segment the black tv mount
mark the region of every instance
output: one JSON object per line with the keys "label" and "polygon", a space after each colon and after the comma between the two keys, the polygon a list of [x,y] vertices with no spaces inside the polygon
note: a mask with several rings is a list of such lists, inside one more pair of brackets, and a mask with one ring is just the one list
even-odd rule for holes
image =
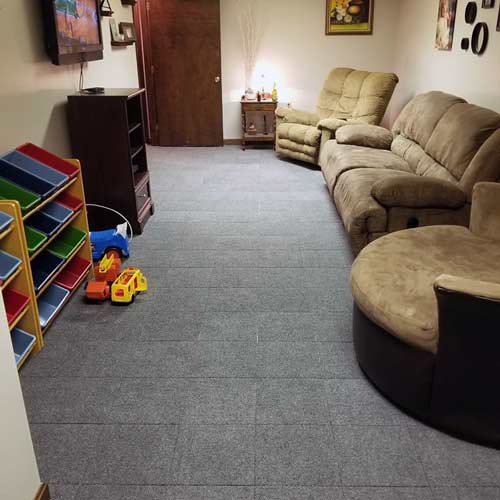
{"label": "black tv mount", "polygon": [[110,17],[114,14],[114,13],[110,5],[109,0],[101,0],[100,7],[100,12],[101,16]]}

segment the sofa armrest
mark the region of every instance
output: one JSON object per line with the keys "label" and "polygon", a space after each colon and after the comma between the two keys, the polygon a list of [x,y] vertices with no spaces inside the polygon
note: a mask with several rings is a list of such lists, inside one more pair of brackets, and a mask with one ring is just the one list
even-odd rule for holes
{"label": "sofa armrest", "polygon": [[445,292],[466,295],[480,299],[498,302],[500,306],[500,284],[458,277],[444,274],[438,277],[435,281],[434,287],[438,293],[440,291]]}
{"label": "sofa armrest", "polygon": [[483,182],[475,185],[473,192],[470,228],[472,232],[478,236],[495,240],[500,240],[500,184]]}
{"label": "sofa armrest", "polygon": [[437,350],[431,403],[433,412],[451,416],[457,411],[463,414],[470,410],[474,413],[482,411],[494,418],[500,418],[500,400],[496,393],[495,382],[500,375],[500,337],[499,333],[500,313],[500,285],[496,284],[446,275],[442,275],[436,279],[434,287],[438,306],[439,330],[438,350]]}
{"label": "sofa armrest", "polygon": [[380,180],[373,185],[371,193],[374,198],[385,207],[431,208],[440,208],[457,209],[463,207],[466,203],[467,199],[466,194],[456,185],[450,182],[434,178],[424,177],[411,174],[402,176],[392,177]]}
{"label": "sofa armrest", "polygon": [[316,126],[320,120],[317,114],[292,108],[277,108],[275,112],[276,116],[281,119],[285,122],[310,126]]}
{"label": "sofa armrest", "polygon": [[366,124],[349,124],[340,128],[336,132],[336,139],[338,144],[343,144],[367,147],[378,149],[390,150],[393,139],[393,136],[391,132],[385,128],[379,126]]}
{"label": "sofa armrest", "polygon": [[338,129],[344,126],[348,125],[347,119],[345,120],[334,118],[329,118],[325,119],[321,119],[317,125],[319,129],[331,132],[334,136]]}

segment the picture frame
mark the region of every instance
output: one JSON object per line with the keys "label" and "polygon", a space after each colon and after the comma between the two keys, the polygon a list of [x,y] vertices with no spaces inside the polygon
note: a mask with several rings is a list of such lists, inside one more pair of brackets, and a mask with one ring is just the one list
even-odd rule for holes
{"label": "picture frame", "polygon": [[124,37],[119,31],[118,26],[115,19],[111,18],[109,20],[109,24],[111,36],[111,43],[116,45],[117,44],[122,44],[124,41]]}
{"label": "picture frame", "polygon": [[456,18],[457,10],[457,0],[439,0],[438,16],[436,33],[435,48],[442,51],[451,51],[453,46],[453,42]]}
{"label": "picture frame", "polygon": [[131,43],[136,42],[136,36],[135,27],[133,23],[127,22],[120,22],[120,32],[123,36],[124,37],[124,41],[127,42]]}
{"label": "picture frame", "polygon": [[369,35],[373,34],[373,30],[374,8],[375,0],[344,0],[343,4],[335,0],[326,0],[326,26],[325,31],[326,35]]}

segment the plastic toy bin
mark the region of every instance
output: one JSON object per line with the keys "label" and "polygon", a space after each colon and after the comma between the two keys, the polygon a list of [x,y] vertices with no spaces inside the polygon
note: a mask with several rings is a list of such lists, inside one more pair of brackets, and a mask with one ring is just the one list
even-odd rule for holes
{"label": "plastic toy bin", "polygon": [[83,207],[83,201],[63,191],[56,199],[58,203],[76,212]]}
{"label": "plastic toy bin", "polygon": [[40,324],[42,328],[45,328],[50,321],[62,306],[70,292],[64,288],[53,283],[40,297],[37,302],[39,311]]}
{"label": "plastic toy bin", "polygon": [[50,237],[61,227],[62,223],[48,215],[41,212],[37,212],[28,219],[26,225],[40,232],[45,234]]}
{"label": "plastic toy bin", "polygon": [[69,180],[68,176],[43,164],[29,156],[26,155],[16,150],[14,150],[2,156],[1,158],[26,172],[46,181],[58,188],[65,184]]}
{"label": "plastic toy bin", "polygon": [[48,239],[46,235],[28,226],[25,226],[25,232],[27,243],[28,248],[28,252],[31,254],[37,251],[40,246]]}
{"label": "plastic toy bin", "polygon": [[21,265],[21,260],[11,255],[6,252],[0,250],[0,283],[8,279],[17,269]]}
{"label": "plastic toy bin", "polygon": [[36,337],[16,327],[12,330],[11,334],[11,338],[13,346],[16,364],[17,366],[30,350],[36,341]]}
{"label": "plastic toy bin", "polygon": [[66,222],[74,213],[71,209],[64,206],[54,201],[48,204],[40,209],[40,213],[47,215],[58,221],[62,224]]}
{"label": "plastic toy bin", "polygon": [[91,262],[78,256],[74,256],[64,269],[58,275],[54,282],[59,285],[69,290],[73,290],[80,281],[91,266]]}
{"label": "plastic toy bin", "polygon": [[86,233],[69,225],[49,246],[48,250],[59,257],[67,259],[74,251],[86,238]]}
{"label": "plastic toy bin", "polygon": [[34,284],[36,293],[40,290],[54,274],[64,262],[65,260],[47,251],[43,251],[32,261],[31,265]]}
{"label": "plastic toy bin", "polygon": [[31,143],[27,143],[18,147],[17,150],[26,155],[72,178],[76,176],[78,172],[78,168],[72,164],[61,158]]}
{"label": "plastic toy bin", "polygon": [[13,220],[13,217],[3,212],[0,212],[0,232],[3,231],[8,228],[8,227]]}
{"label": "plastic toy bin", "polygon": [[0,176],[16,184],[25,189],[33,192],[43,198],[50,196],[55,191],[56,187],[55,185],[11,163],[0,157]]}
{"label": "plastic toy bin", "polygon": [[28,212],[38,204],[42,200],[39,196],[32,192],[22,188],[11,182],[0,177],[0,198],[10,200],[17,200],[20,204],[23,214]]}
{"label": "plastic toy bin", "polygon": [[6,312],[7,318],[9,325],[13,323],[23,311],[28,304],[30,300],[29,296],[23,294],[12,289],[8,288],[2,292],[5,305]]}

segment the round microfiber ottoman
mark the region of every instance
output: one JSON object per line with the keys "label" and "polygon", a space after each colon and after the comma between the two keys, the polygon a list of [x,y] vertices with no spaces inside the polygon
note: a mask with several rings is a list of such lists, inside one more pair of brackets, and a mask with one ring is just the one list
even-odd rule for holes
{"label": "round microfiber ottoman", "polygon": [[[374,385],[389,399],[403,410],[428,424],[468,440],[500,448],[500,401],[496,383],[500,375],[500,335],[487,335],[486,331],[492,325],[500,333],[500,302],[482,300],[451,292],[440,286],[440,277],[450,275],[477,282],[489,282],[500,283],[500,264],[500,247],[499,243],[480,238],[463,226],[431,226],[392,233],[373,242],[362,251],[354,263],[351,275],[351,286],[355,303],[353,329],[355,351],[361,368]],[[479,339],[476,330],[486,333]]]}

